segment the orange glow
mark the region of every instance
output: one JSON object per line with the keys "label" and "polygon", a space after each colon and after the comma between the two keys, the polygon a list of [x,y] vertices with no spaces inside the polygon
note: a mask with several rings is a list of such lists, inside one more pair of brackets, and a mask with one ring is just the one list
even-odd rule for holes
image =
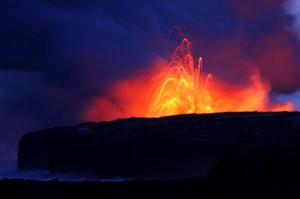
{"label": "orange glow", "polygon": [[111,87],[107,96],[95,99],[90,105],[84,115],[84,119],[93,120],[109,120],[126,117],[157,117],[182,114],[225,112],[260,111],[293,111],[293,106],[292,102],[271,104],[269,98],[270,87],[268,83],[262,81],[258,72],[254,72],[249,78],[249,84],[242,86],[228,83],[214,79],[211,74],[203,75],[202,68],[202,57],[199,58],[196,65],[192,55],[192,47],[191,42],[187,39],[183,39],[181,43],[174,52],[172,60],[169,64],[161,63],[156,66],[153,72],[149,72],[137,78],[133,78],[125,81],[119,82]]}
{"label": "orange glow", "polygon": [[173,58],[169,66],[169,70],[161,72],[152,79],[151,84],[152,88],[150,90],[151,94],[149,100],[149,106],[147,110],[146,116],[151,117],[156,117],[170,115],[213,112],[211,101],[211,97],[207,89],[208,83],[212,75],[208,75],[205,79],[201,78],[202,66],[202,59],[200,56],[197,67],[195,69],[193,57],[191,51],[191,43],[185,38],[180,45],[176,49]]}

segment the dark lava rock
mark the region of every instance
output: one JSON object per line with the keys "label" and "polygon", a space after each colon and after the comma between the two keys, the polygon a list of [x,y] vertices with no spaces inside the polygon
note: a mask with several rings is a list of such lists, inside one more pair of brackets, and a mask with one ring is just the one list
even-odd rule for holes
{"label": "dark lava rock", "polygon": [[26,134],[22,138],[19,145],[18,166],[19,170],[46,169],[53,173],[91,174],[104,178],[118,177],[141,178],[184,178],[209,176],[209,179],[214,179],[243,178],[247,179],[256,176],[263,176],[300,177],[300,113],[260,113],[255,112],[251,113],[227,113],[200,115],[185,115],[150,119],[140,118],[122,119],[110,122],[86,123],[76,126],[47,129]]}

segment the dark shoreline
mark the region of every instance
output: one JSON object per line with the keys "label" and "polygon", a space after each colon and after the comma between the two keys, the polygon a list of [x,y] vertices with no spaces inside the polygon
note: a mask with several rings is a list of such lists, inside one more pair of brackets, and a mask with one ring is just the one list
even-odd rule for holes
{"label": "dark shoreline", "polygon": [[111,179],[118,177],[125,179],[163,179],[161,180],[134,180],[118,182],[83,181],[63,181],[58,179],[47,181],[21,180],[4,180],[0,182],[0,199],[2,194],[17,198],[47,198],[51,199],[76,198],[98,199],[107,198],[145,198],[154,199],[178,198],[182,199],[195,198],[199,199],[220,198],[254,199],[259,198],[300,198],[300,113],[295,112],[265,113],[227,113],[200,115],[183,115],[153,119],[149,118],[135,118],[118,120],[110,122],[88,123],[74,126],[46,129],[24,135],[20,142],[18,167],[21,171],[45,169],[49,174],[60,175],[66,175],[73,174],[93,176],[97,179]]}
{"label": "dark shoreline", "polygon": [[87,181],[77,182],[59,181],[57,178],[49,181],[23,180],[19,179],[11,180],[4,180],[0,181],[0,197],[5,198],[4,196],[11,198],[41,198],[58,199],[70,198],[74,199],[79,198],[95,199],[128,198],[136,199],[141,198],[149,199],[170,198],[181,198],[179,199],[199,198],[203,199],[210,198],[237,198],[241,199],[266,198],[300,198],[300,179],[282,176],[264,177],[257,177],[253,176],[248,178],[223,178],[219,179],[201,178],[188,179],[168,180],[129,181],[119,182],[107,182]]}

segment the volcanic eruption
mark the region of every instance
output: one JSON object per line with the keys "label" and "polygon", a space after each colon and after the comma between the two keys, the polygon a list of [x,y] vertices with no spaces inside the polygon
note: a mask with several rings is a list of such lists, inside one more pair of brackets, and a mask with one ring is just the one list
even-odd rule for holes
{"label": "volcanic eruption", "polygon": [[108,94],[104,97],[97,98],[88,108],[84,115],[84,119],[95,120],[108,120],[126,117],[157,117],[184,114],[194,114],[223,112],[270,111],[291,111],[295,108],[291,102],[280,103],[271,101],[269,95],[271,88],[267,81],[263,81],[257,68],[254,68],[252,73],[248,78],[248,85],[238,85],[213,78],[213,74],[205,74],[202,70],[202,56],[195,61],[192,51],[192,42],[187,38],[183,38],[175,50],[169,64],[159,64],[159,66],[154,66],[155,70],[146,73],[140,77],[136,77],[123,81],[121,81],[109,88]]}

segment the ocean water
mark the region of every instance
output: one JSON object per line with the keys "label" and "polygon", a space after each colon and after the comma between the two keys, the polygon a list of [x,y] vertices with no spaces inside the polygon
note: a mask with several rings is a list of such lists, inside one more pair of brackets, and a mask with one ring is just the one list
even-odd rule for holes
{"label": "ocean water", "polygon": [[55,179],[59,179],[61,181],[89,181],[110,182],[121,182],[130,180],[134,180],[129,178],[116,177],[107,179],[99,178],[89,175],[75,175],[77,174],[59,175],[51,174],[46,170],[42,170],[22,171],[18,171],[17,168],[17,162],[15,161],[1,161],[0,164],[0,180],[7,179],[19,179],[34,180],[47,181]]}

